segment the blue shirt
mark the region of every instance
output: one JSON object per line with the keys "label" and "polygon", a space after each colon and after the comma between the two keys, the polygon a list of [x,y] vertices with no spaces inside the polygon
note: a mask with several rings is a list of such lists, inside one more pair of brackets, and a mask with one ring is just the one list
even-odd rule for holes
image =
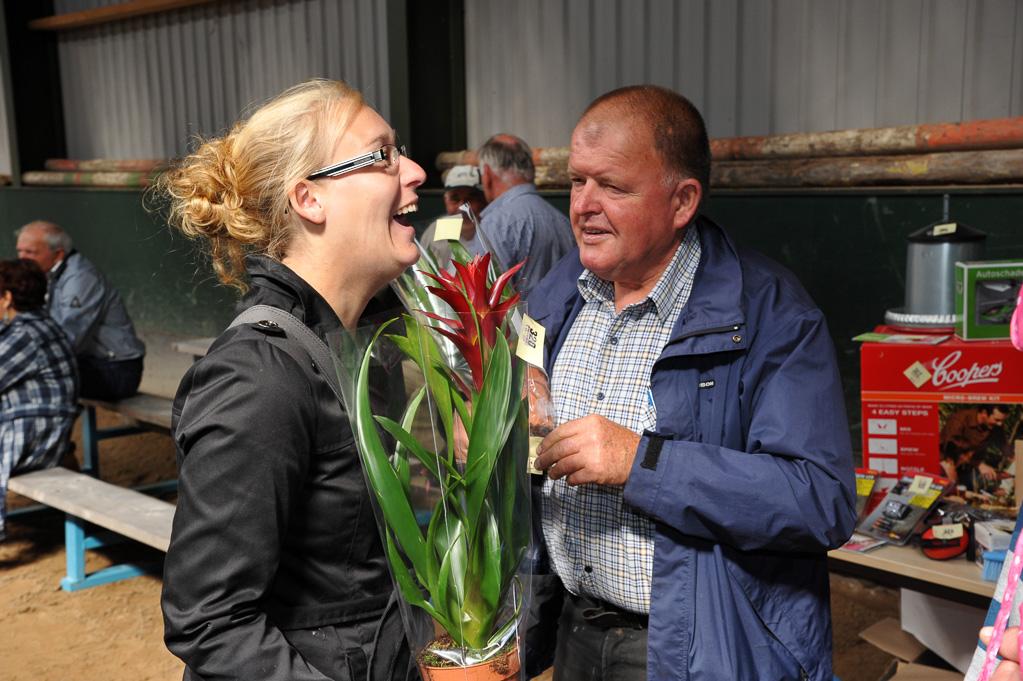
{"label": "blue shirt", "polygon": [[508,269],[525,260],[516,289],[521,293],[523,299],[559,260],[576,246],[570,222],[566,216],[541,197],[533,184],[525,183],[511,188],[485,207],[481,213],[481,229],[503,268]]}

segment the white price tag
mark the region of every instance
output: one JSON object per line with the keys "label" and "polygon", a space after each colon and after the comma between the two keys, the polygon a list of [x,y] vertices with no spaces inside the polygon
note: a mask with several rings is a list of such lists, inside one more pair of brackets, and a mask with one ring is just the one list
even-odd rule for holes
{"label": "white price tag", "polygon": [[926,494],[930,491],[930,487],[932,479],[928,476],[920,475],[916,475],[909,488],[909,492],[915,495],[921,495]]}
{"label": "white price tag", "polygon": [[963,537],[963,527],[961,523],[955,523],[951,524],[941,524],[932,526],[933,535],[936,539],[945,540],[957,539]]}
{"label": "white price tag", "polygon": [[932,232],[933,236],[938,236],[955,233],[957,227],[956,223],[944,223],[946,224],[937,225],[934,227]]}
{"label": "white price tag", "polygon": [[545,337],[545,329],[527,315],[523,315],[523,320],[516,350],[516,355],[529,364],[543,368],[543,352]]}

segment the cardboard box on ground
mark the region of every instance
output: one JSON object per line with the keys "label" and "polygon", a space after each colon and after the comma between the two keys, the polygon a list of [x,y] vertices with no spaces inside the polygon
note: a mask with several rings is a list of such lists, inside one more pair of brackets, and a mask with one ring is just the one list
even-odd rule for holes
{"label": "cardboard box on ground", "polygon": [[902,630],[899,621],[893,618],[886,618],[860,633],[860,637],[896,658],[878,681],[961,681],[963,674],[953,669],[912,635]]}

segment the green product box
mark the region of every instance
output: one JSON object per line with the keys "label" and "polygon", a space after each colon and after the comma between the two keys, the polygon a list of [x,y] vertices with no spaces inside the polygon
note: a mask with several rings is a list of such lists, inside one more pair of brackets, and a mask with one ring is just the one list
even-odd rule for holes
{"label": "green product box", "polygon": [[993,260],[987,261],[956,262],[955,335],[965,341],[1005,339],[1010,338],[1010,322],[1018,293],[1023,282],[1023,260]]}

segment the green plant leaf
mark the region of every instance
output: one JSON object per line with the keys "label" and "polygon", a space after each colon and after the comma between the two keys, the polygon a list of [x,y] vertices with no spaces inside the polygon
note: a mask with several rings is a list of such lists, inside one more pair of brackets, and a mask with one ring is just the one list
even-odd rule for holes
{"label": "green plant leaf", "polygon": [[467,497],[466,501],[467,513],[471,523],[476,519],[476,524],[469,527],[470,541],[475,542],[477,533],[481,530],[478,521],[489,484],[490,476],[510,426],[504,423],[512,388],[512,370],[510,353],[506,343],[498,342],[494,347],[489,360],[483,387],[473,406],[473,428],[469,439],[467,464],[471,465],[481,461],[482,465],[472,477],[466,474]]}
{"label": "green plant leaf", "polygon": [[[396,469],[397,474],[402,481],[405,492],[407,498],[411,499],[411,490],[410,481],[411,473],[408,458],[408,449],[392,431],[388,431],[397,441],[393,463]],[[406,408],[402,421],[401,429],[406,433],[410,432],[420,404],[425,394],[425,386],[414,394]],[[384,417],[378,417],[377,422]]]}
{"label": "green plant leaf", "polygon": [[394,568],[395,578],[404,597],[410,604],[421,608],[439,621],[445,621],[443,614],[439,613],[423,596],[420,586],[412,576],[403,561],[394,540],[392,533],[388,530],[385,534],[389,558]]}
{"label": "green plant leaf", "polygon": [[[390,461],[377,432],[369,400],[368,381],[371,353],[367,351],[361,365],[357,381],[357,400],[352,414],[353,430],[363,456],[364,468],[387,524],[393,531],[398,542],[418,573],[425,572],[426,546],[404,487]],[[374,337],[370,347],[375,343],[386,326],[385,324]],[[396,573],[400,566],[394,565]]]}

